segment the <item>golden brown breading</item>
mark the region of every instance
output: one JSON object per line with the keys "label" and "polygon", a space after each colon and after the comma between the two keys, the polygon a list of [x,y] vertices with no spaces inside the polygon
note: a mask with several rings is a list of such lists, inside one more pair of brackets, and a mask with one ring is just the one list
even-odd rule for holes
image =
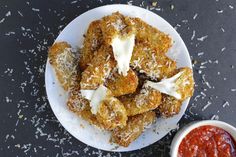
{"label": "golden brown breading", "polygon": [[114,96],[116,97],[127,94],[133,93],[135,92],[138,85],[138,78],[135,72],[131,69],[128,71],[127,76],[120,75],[117,70],[116,68],[111,74],[107,80],[106,83],[106,87],[110,89]]}
{"label": "golden brown breading", "polygon": [[139,43],[137,43],[134,48],[133,54],[130,63],[133,68],[135,68],[138,72],[143,73],[150,77],[152,79],[156,80],[161,79],[165,77],[172,76],[176,68],[176,62],[167,57],[164,53],[160,53],[150,48],[149,44]]}
{"label": "golden brown breading", "polygon": [[123,105],[117,98],[113,97],[109,97],[102,101],[102,102],[100,105],[96,116],[98,121],[99,122],[103,125],[106,130],[111,130],[117,127],[123,128],[126,124],[127,118],[127,114],[124,106]]}
{"label": "golden brown breading", "polygon": [[178,88],[177,92],[181,94],[181,100],[185,100],[187,97],[191,97],[193,95],[194,89],[194,82],[193,73],[192,69],[191,69],[188,67],[183,67],[185,68],[181,68],[177,70],[177,73],[182,72],[182,74],[176,81],[176,85]]}
{"label": "golden brown breading", "polygon": [[91,61],[94,56],[96,51],[100,48],[103,42],[103,38],[102,33],[100,26],[100,20],[96,20],[96,21],[91,22],[86,33],[80,55],[79,65],[82,70],[86,69],[86,68]]}
{"label": "golden brown breading", "polygon": [[112,133],[112,135],[111,140],[116,143],[120,145],[125,147],[129,146],[129,144],[139,137],[145,129],[147,127],[151,124],[156,120],[156,116],[154,112],[153,111],[149,111],[142,114],[137,115],[132,117],[129,117],[128,120],[127,125],[123,128],[116,128]]}
{"label": "golden brown breading", "polygon": [[71,47],[68,43],[64,42],[57,42],[59,43],[55,43],[49,48],[48,55],[49,61],[56,73],[57,78],[59,81],[62,87],[67,91],[71,85],[71,83],[75,81],[78,69],[78,61],[75,55],[72,51]]}
{"label": "golden brown breading", "polygon": [[166,53],[171,46],[171,38],[166,34],[153,27],[140,19],[141,18],[132,18],[133,23],[135,24],[136,32],[136,41],[139,43],[149,43],[150,48],[154,48],[157,52],[157,54],[162,53]]}
{"label": "golden brown breading", "polygon": [[115,36],[119,35],[123,37],[129,36],[130,35],[134,33],[135,33],[135,27],[134,27],[132,22],[129,17],[127,17],[123,15],[118,12],[114,12],[116,13],[112,13],[112,15],[109,15],[102,18],[101,23],[101,28],[103,36],[103,37],[105,44],[110,45],[111,45],[112,41]]}
{"label": "golden brown breading", "polygon": [[122,96],[119,98],[120,100],[124,105],[126,109],[127,113],[128,116],[132,116],[146,112],[152,110],[156,109],[160,104],[161,102],[161,94],[159,91],[149,88],[143,88],[138,94],[134,94]]}
{"label": "golden brown breading", "polygon": [[115,67],[116,62],[114,60],[111,55],[112,51],[111,47],[107,47],[103,46],[98,50],[97,56],[93,58],[91,62],[87,68],[82,72],[82,78],[80,84],[81,89],[96,89],[99,85],[104,84],[104,83],[106,79],[110,74],[111,70]]}
{"label": "golden brown breading", "polygon": [[176,80],[177,92],[180,93],[181,97],[181,99],[179,100],[172,96],[166,95],[167,94],[162,94],[162,100],[160,105],[158,108],[160,112],[163,117],[170,117],[174,115],[178,114],[181,108],[183,101],[187,98],[192,96],[194,91],[194,84],[193,73],[191,69],[187,67],[185,67],[177,70],[176,69],[176,74],[180,72],[182,72],[182,75]]}
{"label": "golden brown breading", "polygon": [[95,115],[93,113],[92,115],[90,104],[89,106],[89,101],[87,99],[83,98],[79,90],[79,85],[72,87],[69,94],[69,97],[67,103],[68,108],[82,118],[87,121],[91,124],[95,125],[101,128],[102,129],[104,129],[103,125],[99,123]]}
{"label": "golden brown breading", "polygon": [[161,103],[158,108],[158,109],[160,112],[161,116],[167,118],[172,116],[178,114],[180,110],[182,105],[182,101],[175,98],[175,97],[164,94],[162,94],[162,98]]}
{"label": "golden brown breading", "polygon": [[67,103],[68,108],[87,121],[91,124],[93,124],[101,128],[101,129],[110,130],[114,129],[116,127],[122,127],[126,125],[127,118],[127,114],[125,109],[122,103],[116,98],[111,95],[113,93],[111,93],[108,88],[108,93],[106,98],[102,101],[99,107],[97,114],[92,114],[89,100],[83,98],[81,94],[79,89],[79,85],[71,89]]}

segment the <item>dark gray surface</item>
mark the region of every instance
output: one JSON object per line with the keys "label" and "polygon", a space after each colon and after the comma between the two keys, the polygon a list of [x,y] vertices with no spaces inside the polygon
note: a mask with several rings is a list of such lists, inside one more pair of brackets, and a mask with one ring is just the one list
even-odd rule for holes
{"label": "dark gray surface", "polygon": [[[65,1],[53,0],[48,1],[2,0],[0,2],[0,73],[0,98],[1,102],[0,109],[0,156],[41,156],[102,156],[168,156],[169,148],[170,143],[174,135],[175,131],[156,143],[144,149],[126,153],[111,153],[102,151],[89,147],[77,140],[67,133],[54,116],[46,98],[44,83],[44,71],[47,54],[47,47],[51,45],[59,33],[69,22],[82,13],[97,6],[113,3],[127,3],[127,1],[111,1],[107,0],[93,1]],[[195,94],[190,103],[187,111],[180,123],[180,127],[194,120],[203,119],[219,119],[236,126],[235,112],[236,108],[235,104],[236,100],[236,64],[236,28],[236,0],[158,0],[158,6],[153,9],[151,5],[153,1],[136,1],[131,3],[151,10],[161,16],[177,29],[188,47],[191,56],[195,63],[194,68],[194,74],[196,83]],[[205,106],[209,102],[210,106]]]}

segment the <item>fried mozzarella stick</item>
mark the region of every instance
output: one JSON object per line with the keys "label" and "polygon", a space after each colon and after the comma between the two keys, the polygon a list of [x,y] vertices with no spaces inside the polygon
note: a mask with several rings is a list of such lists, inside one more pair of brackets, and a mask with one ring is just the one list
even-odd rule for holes
{"label": "fried mozzarella stick", "polygon": [[98,51],[97,56],[93,58],[91,62],[87,68],[82,72],[82,78],[80,84],[81,89],[86,89],[93,90],[97,89],[99,85],[104,84],[106,79],[110,74],[111,70],[114,68],[116,63],[115,62],[111,55],[112,51],[110,47],[102,46]]}
{"label": "fried mozzarella stick", "polygon": [[134,25],[129,17],[127,17],[123,15],[118,12],[115,12],[110,15],[103,17],[101,21],[101,28],[104,40],[104,41],[107,45],[111,45],[114,38],[118,36],[122,36],[122,38],[128,37],[130,35],[135,33],[135,27],[132,25]]}
{"label": "fried mozzarella stick", "polygon": [[58,43],[54,43],[49,49],[48,54],[49,62],[52,66],[54,69],[58,80],[61,85],[66,91],[70,88],[71,84],[75,81],[77,75],[78,69],[78,60],[76,57],[75,52],[72,52],[72,49],[70,45],[66,42],[56,42]]}
{"label": "fried mozzarella stick", "polygon": [[146,128],[153,123],[156,119],[156,117],[155,112],[151,111],[141,114],[137,115],[128,118],[128,121],[126,126],[122,128],[115,128],[113,132],[112,133],[111,140],[116,143],[120,145],[125,147],[129,146],[129,144],[139,137],[145,129]]}
{"label": "fried mozzarella stick", "polygon": [[106,130],[112,130],[117,127],[124,128],[122,127],[126,126],[127,116],[126,110],[124,106],[117,98],[113,97],[108,97],[102,101],[98,110],[98,112],[96,116],[98,121],[103,125]]}
{"label": "fried mozzarella stick", "polygon": [[80,90],[79,85],[72,87],[69,93],[69,97],[67,103],[68,108],[82,118],[87,121],[91,124],[92,124],[102,129],[104,129],[104,127],[98,121],[96,117],[96,115],[92,114],[90,105],[88,100],[82,97]]}
{"label": "fried mozzarella stick", "polygon": [[135,27],[134,27],[132,22],[129,17],[124,16],[118,12],[116,12],[111,15],[103,17],[101,21],[101,27],[104,39],[104,43],[112,47],[113,55],[115,59],[117,62],[118,73],[124,75],[122,76],[126,76],[130,68],[130,62],[132,55],[133,50],[135,43]]}
{"label": "fried mozzarella stick", "polygon": [[139,43],[149,43],[150,48],[154,48],[157,52],[158,54],[161,53],[166,53],[171,46],[171,41],[172,43],[170,36],[166,34],[157,29],[143,21],[139,18],[133,18],[130,20],[132,20],[135,26],[136,30],[136,41]]}
{"label": "fried mozzarella stick", "polygon": [[142,73],[146,74],[149,77],[154,80],[158,80],[172,75],[176,68],[176,62],[167,57],[164,53],[157,52],[156,50],[150,48],[149,44],[141,43],[136,43],[131,60],[131,66],[139,72]]}
{"label": "fried mozzarella stick", "polygon": [[128,116],[132,116],[146,112],[152,110],[156,109],[160,104],[161,102],[161,93],[158,91],[151,88],[144,88],[137,94],[125,95],[120,97],[120,100],[124,105],[126,109],[127,113]]}
{"label": "fried mozzarella stick", "polygon": [[89,106],[90,104],[92,114],[95,115],[98,121],[103,127],[103,128],[107,130],[111,130],[117,127],[122,127],[126,125],[127,118],[127,114],[125,108],[121,102],[116,98],[114,97],[112,93],[109,89],[102,85],[101,85],[95,90],[80,90],[82,97],[87,98],[85,99],[89,100]]}
{"label": "fried mozzarella stick", "polygon": [[111,96],[111,95],[110,91],[107,91],[106,96],[106,98],[100,102],[99,103],[97,107],[97,112],[93,114],[94,110],[94,105],[92,109],[91,107],[91,102],[87,99],[83,97],[80,90],[79,91],[79,86],[75,86],[70,90],[69,97],[67,104],[68,108],[82,118],[92,124],[102,129],[109,130],[111,130],[117,127],[124,127],[126,124],[127,118],[127,114],[125,109],[122,103],[116,98]]}
{"label": "fried mozzarella stick", "polygon": [[81,48],[80,56],[79,65],[81,69],[82,70],[86,69],[86,68],[90,62],[91,63],[92,60],[96,52],[101,46],[103,42],[103,38],[102,33],[100,26],[100,20],[96,20],[96,21],[91,22],[85,35],[85,36],[82,49]]}
{"label": "fried mozzarella stick", "polygon": [[117,70],[118,69],[115,69],[108,78],[105,84],[107,88],[109,88],[115,97],[121,96],[122,95],[134,93],[136,91],[138,84],[138,77],[135,72],[131,69],[128,72],[127,76],[120,75]]}
{"label": "fried mozzarella stick", "polygon": [[194,84],[193,73],[191,69],[187,67],[184,68],[178,69],[175,74],[175,75],[170,78],[164,79],[159,82],[155,83],[149,81],[144,85],[151,87],[155,90],[159,91],[164,94],[162,94],[162,98],[160,106],[158,108],[160,112],[163,117],[169,117],[179,113],[182,104],[185,99],[192,96],[194,91]]}

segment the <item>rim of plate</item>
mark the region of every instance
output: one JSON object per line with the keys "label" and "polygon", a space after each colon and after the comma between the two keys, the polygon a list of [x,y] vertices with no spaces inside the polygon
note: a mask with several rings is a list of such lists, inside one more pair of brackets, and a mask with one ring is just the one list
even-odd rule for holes
{"label": "rim of plate", "polygon": [[[192,69],[192,65],[190,57],[189,52],[184,42],[176,30],[164,19],[155,13],[143,8],[137,6],[133,6],[124,4],[112,4],[110,5],[106,5],[95,8],[92,9],[85,12],[78,16],[69,23],[60,33],[57,37],[54,43],[59,41],[61,40],[58,40],[63,33],[64,32],[76,21],[76,19],[80,17],[95,11],[96,10],[111,8],[120,8],[116,10],[118,11],[121,9],[129,9],[142,11],[147,13],[148,14],[160,19],[161,20],[172,29],[173,32],[178,39],[181,44],[182,47],[186,53],[187,60],[186,61],[186,66]],[[68,130],[67,124],[63,123],[60,116],[55,110],[52,99],[49,95],[48,78],[50,76],[46,75],[51,71],[48,59],[47,60],[45,74],[45,80],[46,92],[50,106],[54,114],[63,127],[74,137],[78,140],[92,147],[106,151],[121,152],[131,151],[143,148],[148,146],[160,140],[161,139],[170,132],[173,128],[165,128],[168,130],[163,134],[162,132],[161,138],[158,139],[151,142],[147,144],[142,144],[140,147],[136,148],[129,149],[129,147],[125,148],[126,147],[122,147],[117,149],[107,149],[100,146],[99,147],[95,144],[93,144],[97,142],[90,142],[79,139],[69,128]],[[182,117],[189,103],[190,99],[191,98],[189,98],[184,101],[182,105],[181,110],[178,114],[171,118],[175,118],[176,125]],[[165,123],[163,119],[161,118],[160,122]],[[71,114],[75,114],[72,112],[71,110]],[[114,10],[110,13],[115,12]],[[156,26],[153,27],[157,28]],[[145,21],[145,22],[149,23],[146,21]]]}

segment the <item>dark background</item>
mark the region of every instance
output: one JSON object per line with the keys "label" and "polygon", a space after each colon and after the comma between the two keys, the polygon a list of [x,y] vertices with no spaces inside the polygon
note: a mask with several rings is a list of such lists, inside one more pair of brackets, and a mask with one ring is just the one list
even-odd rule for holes
{"label": "dark background", "polygon": [[[159,156],[168,156],[169,149],[171,141],[176,131],[173,131],[161,140],[150,146],[143,149],[127,153],[113,153],[101,151],[90,147],[73,138],[60,124],[55,117],[48,103],[45,91],[44,80],[44,70],[47,57],[47,49],[53,42],[62,29],[73,19],[88,10],[103,5],[115,3],[127,3],[127,1],[109,0],[92,1],[44,0],[26,1],[28,0],[0,0],[0,88],[0,156],[6,157],[19,156],[38,156],[42,157],[47,156],[53,157],[66,156],[79,156],[83,157],[92,156],[107,157],[114,156],[121,157],[135,156],[144,157]],[[152,1],[142,1],[138,0],[134,2],[130,1],[131,4],[146,8],[156,13],[168,21],[171,25],[177,29],[187,46],[192,59],[194,63],[194,75],[196,83],[195,93],[191,100],[187,110],[180,122],[180,127],[194,120],[205,119],[218,119],[229,123],[236,126],[236,120],[235,116],[236,106],[236,68],[236,0],[158,0],[156,8],[152,6]]]}

